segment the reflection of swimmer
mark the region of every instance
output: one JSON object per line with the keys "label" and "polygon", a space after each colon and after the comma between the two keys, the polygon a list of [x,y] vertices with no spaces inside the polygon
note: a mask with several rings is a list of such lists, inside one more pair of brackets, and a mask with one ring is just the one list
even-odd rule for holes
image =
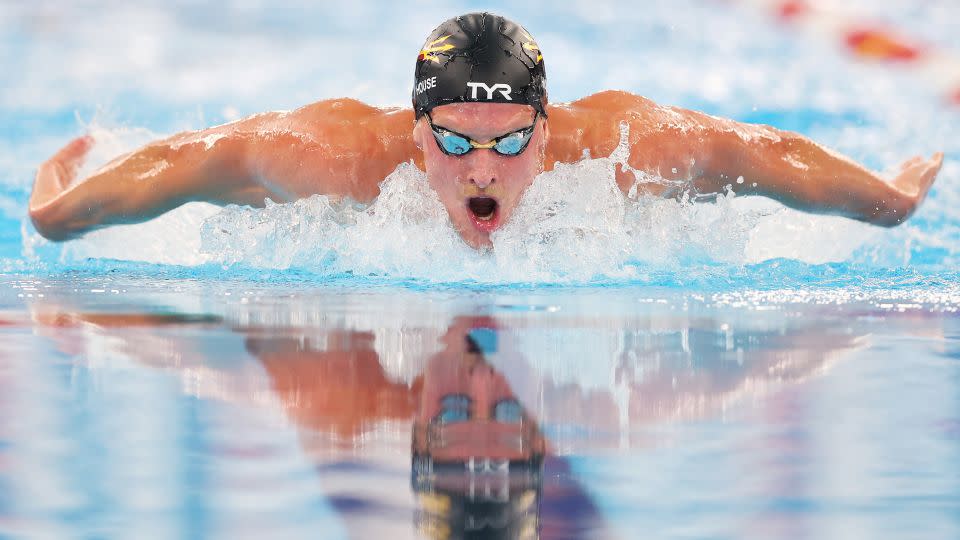
{"label": "reflection of swimmer", "polygon": [[[890,181],[798,135],[766,126],[744,124],[682,109],[662,106],[626,92],[602,92],[563,106],[547,106],[544,61],[538,45],[524,29],[503,17],[476,12],[446,21],[432,33],[418,56],[413,92],[414,110],[377,109],[349,99],[322,101],[288,113],[262,114],[222,126],[176,135],[120,157],[90,176],[75,182],[76,172],[93,142],[88,136],[73,141],[40,166],[28,208],[37,230],[52,240],[69,239],[106,225],[144,221],[189,201],[263,205],[265,197],[284,202],[315,194],[350,197],[367,203],[378,195],[378,185],[397,165],[412,160],[423,170],[464,241],[475,247],[490,245],[489,235],[510,218],[522,194],[540,172],[558,162],[575,162],[588,150],[592,156],[608,156],[619,140],[621,122],[630,127],[628,165],[635,171],[617,170],[617,183],[626,194],[635,185],[653,195],[674,197],[683,192],[718,193],[732,183],[738,193],[767,195],[800,210],[840,215],[888,227],[902,222],[920,205],[941,166],[942,156],[910,159]],[[669,182],[641,181],[652,174]]]}
{"label": "reflection of swimmer", "polygon": [[[431,356],[424,368],[403,377],[392,374],[376,351],[374,333],[344,329],[339,322],[309,327],[268,327],[248,322],[265,320],[257,304],[246,305],[242,317],[184,316],[159,309],[137,314],[85,312],[66,308],[53,290],[43,299],[29,299],[36,332],[42,332],[69,354],[97,358],[128,358],[181,373],[189,394],[277,408],[300,430],[300,451],[316,461],[317,485],[322,486],[324,500],[337,510],[353,537],[366,538],[414,517],[425,532],[448,530],[452,532],[504,524],[504,510],[513,528],[498,527],[503,533],[524,532],[535,519],[541,538],[602,538],[605,517],[585,489],[592,479],[570,471],[571,461],[550,453],[550,447],[588,456],[597,441],[622,443],[622,430],[643,435],[637,428],[670,418],[709,416],[734,397],[755,395],[771,384],[790,383],[822,370],[827,358],[854,348],[875,323],[866,318],[855,318],[840,327],[823,318],[783,317],[782,324],[720,328],[717,320],[660,317],[609,321],[608,327],[624,329],[630,337],[618,352],[616,382],[592,387],[581,379],[609,359],[598,356],[563,382],[550,373],[552,358],[525,358],[517,351],[517,331],[536,332],[537,315],[502,317],[458,317],[447,325],[440,352]],[[460,431],[475,444],[467,446],[455,439],[415,440],[407,430],[411,424],[481,418],[480,429]],[[357,482],[357,471],[375,460],[364,452],[383,447],[370,441],[386,431],[396,434],[387,466]],[[905,335],[940,331],[941,317],[894,314],[888,323]],[[419,475],[415,456],[402,454],[402,444],[414,440],[412,449],[449,465],[431,469],[440,475]],[[492,418],[505,420],[507,430],[482,432]],[[520,474],[501,475],[503,460],[512,459],[510,470]],[[529,431],[510,432],[519,418]],[[185,325],[203,325],[205,332],[185,331]],[[792,495],[774,485],[771,497]],[[358,470],[353,461],[357,454],[365,454]],[[542,455],[542,473],[538,474],[536,455]],[[91,348],[84,349],[84,341],[95,334]],[[27,322],[1,315],[16,326]],[[308,320],[312,317],[283,317],[278,320]],[[572,322],[551,315],[550,323]],[[592,342],[593,351],[605,350],[601,343]],[[412,463],[414,496],[409,494]],[[465,465],[473,457],[472,475]],[[550,438],[543,449],[543,432]]]}
{"label": "reflection of swimmer", "polygon": [[[421,532],[431,538],[502,538],[506,539],[603,538],[607,537],[598,508],[578,484],[570,479],[569,467],[564,459],[547,455],[547,445],[539,426],[515,395],[505,377],[487,362],[474,325],[486,331],[492,321],[481,318],[458,318],[450,328],[444,339],[447,348],[432,358],[424,371],[420,402],[412,430],[411,481],[419,505],[415,522]],[[545,475],[553,480],[545,484]]]}
{"label": "reflection of swimmer", "polygon": [[278,335],[274,332],[250,332],[245,339],[246,350],[258,359],[269,377],[272,390],[289,417],[304,428],[320,432],[329,432],[348,441],[357,437],[374,425],[389,420],[406,423],[413,414],[415,399],[420,387],[419,381],[412,386],[391,380],[383,370],[378,354],[372,347],[374,339],[370,333],[345,331],[331,332],[324,335],[322,346],[315,346],[298,337]]}
{"label": "reflection of swimmer", "polygon": [[[158,333],[159,325],[224,324],[218,317],[165,314],[107,314],[71,312],[45,304],[32,313],[36,323],[58,329],[49,335],[69,354],[83,355],[82,338],[67,329],[77,327],[108,334],[117,349],[150,365],[188,371],[193,382],[189,391],[224,399],[278,405],[304,434],[301,443],[306,454],[316,457],[329,504],[342,512],[343,523],[352,531],[368,529],[370,515],[357,509],[368,503],[373,510],[392,517],[413,510],[418,528],[429,535],[452,538],[606,538],[599,509],[575,479],[565,458],[548,454],[542,431],[512,390],[509,382],[485,360],[476,330],[497,325],[491,318],[457,317],[442,340],[444,347],[409,384],[392,380],[383,369],[369,333],[337,330],[305,336],[292,330],[259,327],[233,328],[243,334],[244,349],[259,360],[258,385],[228,379],[252,375],[233,363],[217,363],[219,352],[208,363],[202,351],[207,349],[182,332]],[[356,485],[355,477],[337,472],[336,463],[329,464],[331,446],[351,446],[389,422],[404,423],[412,420],[412,483],[417,505],[411,509],[403,493],[376,485]],[[131,331],[142,327],[156,335]],[[273,399],[262,398],[267,388]]]}
{"label": "reflection of swimmer", "polygon": [[415,460],[422,457],[434,465],[453,463],[460,466],[472,456],[481,455],[486,461],[495,460],[506,466],[519,463],[537,463],[543,458],[544,442],[535,422],[527,416],[505,378],[487,363],[479,346],[471,337],[466,337],[466,351],[458,352],[447,350],[433,358],[424,373],[420,405],[414,429],[413,450]]}
{"label": "reflection of swimmer", "polygon": [[[442,351],[430,359],[470,357],[462,346],[467,333],[487,351],[489,346],[478,327],[499,340],[497,353],[479,365],[493,366],[491,378],[526,405],[526,412],[560,426],[584,426],[610,436],[661,421],[709,416],[743,395],[759,395],[776,385],[796,383],[823,371],[832,359],[869,344],[869,323],[838,326],[818,318],[789,317],[761,328],[736,325],[721,327],[720,320],[708,317],[693,319],[638,314],[628,319],[607,321],[608,332],[581,334],[586,349],[611,352],[612,357],[597,356],[588,366],[566,365],[567,376],[557,378],[554,361],[525,359],[519,337],[537,334],[543,323],[535,315],[517,319],[458,317],[447,327]],[[61,351],[71,355],[96,357],[104,354],[104,349],[155,367],[185,371],[184,383],[199,395],[248,400],[222,386],[246,388],[237,377],[265,378],[271,393],[297,425],[347,441],[361,437],[385,421],[402,423],[411,420],[423,402],[421,397],[431,372],[442,373],[441,367],[400,375],[376,351],[374,333],[332,325],[301,328],[270,328],[239,321],[258,320],[257,311],[229,317],[159,313],[112,313],[79,310],[58,303],[52,291],[44,299],[31,301],[31,316],[39,334],[48,336]],[[237,355],[255,358],[261,369],[242,373],[217,361],[224,345],[221,341],[206,342],[221,331],[238,335]],[[892,315],[888,324],[909,335],[943,334],[937,318],[911,317],[909,313]],[[584,322],[550,316],[550,327],[582,328]],[[588,371],[613,369],[614,379],[595,381]],[[185,333],[177,329],[186,323],[207,326],[205,333]],[[417,348],[407,351],[409,364],[416,365]],[[94,334],[102,337],[87,343]]]}
{"label": "reflection of swimmer", "polygon": [[[493,319],[482,317],[459,317],[450,325],[442,339],[444,349],[432,356],[423,370],[409,385],[389,380],[373,350],[371,334],[359,332],[331,332],[315,347],[307,340],[255,329],[245,337],[246,350],[259,359],[286,414],[305,430],[331,432],[347,440],[358,440],[378,422],[413,420],[411,454],[411,484],[416,497],[415,525],[428,537],[457,538],[604,538],[599,510],[580,485],[572,480],[568,464],[562,457],[547,455],[545,440],[535,419],[531,417],[513,392],[507,379],[485,360],[478,330],[497,326]],[[553,479],[544,485],[544,470]],[[348,525],[357,526],[345,515]]]}
{"label": "reflection of swimmer", "polygon": [[536,424],[526,414],[504,378],[487,364],[479,345],[468,335],[457,351],[448,349],[433,358],[424,373],[424,384],[419,408],[412,431],[412,485],[418,499],[417,527],[428,536],[438,538],[533,538],[537,536],[544,440]]}

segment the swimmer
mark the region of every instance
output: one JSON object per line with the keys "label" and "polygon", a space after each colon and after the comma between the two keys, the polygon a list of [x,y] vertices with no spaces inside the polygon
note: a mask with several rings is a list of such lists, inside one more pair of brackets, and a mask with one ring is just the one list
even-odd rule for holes
{"label": "swimmer", "polygon": [[491,246],[490,235],[510,219],[522,195],[540,172],[584,156],[609,156],[619,142],[621,123],[630,128],[628,166],[616,171],[617,183],[626,196],[633,189],[656,196],[721,193],[730,185],[738,195],[764,195],[802,211],[838,215],[886,227],[902,223],[919,207],[941,167],[943,154],[907,160],[890,180],[797,134],[762,125],[747,124],[660,104],[623,91],[604,91],[567,104],[548,105],[544,59],[536,41],[518,24],[491,13],[472,13],[445,21],[429,37],[417,57],[411,109],[376,108],[352,99],[324,100],[290,112],[265,113],[217,127],[178,134],[121,156],[82,180],[75,177],[94,141],[89,135],[75,139],[39,167],[29,204],[29,214],[38,232],[52,240],[67,240],[104,226],[145,221],[190,201],[263,206],[266,198],[283,203],[317,194],[369,203],[378,196],[380,182],[401,163],[413,161],[425,174],[465,243],[477,248]]}

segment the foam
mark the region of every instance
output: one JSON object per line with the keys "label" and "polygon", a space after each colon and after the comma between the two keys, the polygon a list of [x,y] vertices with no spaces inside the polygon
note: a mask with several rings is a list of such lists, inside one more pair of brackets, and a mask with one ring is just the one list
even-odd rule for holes
{"label": "foam", "polygon": [[[271,269],[300,269],[323,275],[369,275],[437,281],[518,282],[581,282],[596,279],[643,279],[646,272],[699,263],[747,264],[782,257],[817,263],[846,260],[878,232],[876,228],[839,218],[806,215],[761,198],[737,197],[733,189],[718,195],[714,203],[696,204],[686,198],[662,199],[644,195],[634,187],[626,198],[615,183],[615,169],[626,159],[628,135],[624,127],[620,143],[611,156],[558,165],[538,177],[520,201],[510,221],[492,235],[493,250],[480,253],[466,246],[455,232],[444,209],[422,172],[411,164],[403,164],[382,182],[380,195],[370,207],[317,195],[285,205],[268,201],[265,208],[230,206],[222,209],[194,202],[148,223],[102,229],[63,246],[60,260],[77,261],[92,257],[187,265],[215,263]],[[98,156],[114,155],[151,134],[140,132],[97,128]],[[677,183],[642,174],[642,182]]]}
{"label": "foam", "polygon": [[[466,246],[454,230],[446,212],[421,171],[410,163],[402,164],[381,183],[381,195],[369,206],[317,196],[282,205],[268,201],[265,208],[234,206],[222,208],[194,202],[147,223],[107,228],[53,248],[34,233],[24,233],[24,254],[75,262],[94,257],[192,266],[210,263],[268,269],[296,269],[323,276],[353,275],[442,281],[570,283],[597,280],[643,280],[653,271],[679,271],[699,264],[746,265],[782,257],[812,264],[851,261],[890,267],[924,261],[929,252],[944,260],[956,260],[956,250],[949,240],[960,235],[948,212],[953,192],[947,187],[922,210],[939,220],[933,231],[913,222],[889,231],[843,218],[803,214],[761,197],[737,197],[735,181],[711,203],[695,203],[686,196],[664,200],[639,191],[639,183],[661,183],[677,190],[684,183],[635,171],[640,180],[624,197],[615,181],[615,171],[626,160],[628,135],[623,125],[620,143],[611,156],[561,164],[538,176],[521,199],[509,222],[492,235],[493,250],[478,252]],[[98,141],[84,169],[93,171],[99,163],[156,137],[147,130],[105,127],[95,122],[88,126]],[[943,174],[956,178],[956,168],[948,163]]]}
{"label": "foam", "polygon": [[[338,275],[346,273],[443,281],[510,282],[582,282],[594,279],[641,279],[651,269],[676,268],[693,262],[743,264],[785,255],[817,262],[847,258],[871,233],[871,228],[851,226],[844,220],[802,215],[775,205],[740,200],[733,191],[718,195],[714,204],[696,204],[685,198],[670,201],[639,194],[625,198],[615,183],[615,169],[626,156],[627,132],[611,157],[582,160],[572,164],[561,164],[537,177],[520,201],[510,221],[492,235],[493,249],[481,253],[466,246],[453,229],[443,206],[428,185],[425,175],[411,164],[402,164],[381,183],[381,195],[368,207],[317,196],[287,204],[268,203],[266,209],[232,206],[206,220],[201,234],[203,251],[210,261],[274,269],[298,268],[325,275]],[[783,227],[792,234],[818,239],[841,230],[849,241],[839,245],[815,240],[785,249]]]}

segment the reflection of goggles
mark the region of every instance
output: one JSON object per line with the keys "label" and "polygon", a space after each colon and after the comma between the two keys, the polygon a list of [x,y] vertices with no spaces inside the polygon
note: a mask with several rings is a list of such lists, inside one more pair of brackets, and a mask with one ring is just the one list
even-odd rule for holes
{"label": "reflection of goggles", "polygon": [[462,156],[476,148],[487,149],[492,149],[499,154],[505,156],[516,156],[524,151],[532,137],[536,123],[540,113],[537,110],[532,124],[528,127],[500,136],[487,143],[479,143],[466,136],[434,124],[431,115],[427,114],[428,122],[439,147],[446,155]]}

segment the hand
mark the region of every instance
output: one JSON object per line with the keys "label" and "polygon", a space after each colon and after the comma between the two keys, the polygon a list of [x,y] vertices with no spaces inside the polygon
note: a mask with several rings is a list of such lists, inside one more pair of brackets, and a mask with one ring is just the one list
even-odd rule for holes
{"label": "hand", "polygon": [[881,203],[868,221],[880,226],[891,227],[901,224],[913,214],[925,198],[942,165],[943,153],[938,152],[928,160],[918,156],[908,160],[901,165],[900,172],[888,183],[893,189],[877,199]]}
{"label": "hand", "polygon": [[93,137],[86,135],[75,139],[62,148],[53,156],[41,165],[38,170],[29,203],[29,209],[31,213],[43,207],[58,196],[72,184],[76,177],[78,170],[83,164],[87,154],[94,144]]}
{"label": "hand", "polygon": [[52,204],[73,184],[78,172],[95,141],[88,135],[74,139],[39,167],[28,205],[28,212],[37,231],[47,238],[54,240],[67,240],[72,236],[60,226],[54,225],[57,221],[50,216],[57,216],[56,205]]}
{"label": "hand", "polygon": [[943,152],[937,152],[931,159],[926,160],[919,156],[913,158],[903,163],[900,172],[894,179],[892,183],[900,192],[912,202],[912,208],[909,209],[910,213],[917,208],[924,199],[942,166]]}

